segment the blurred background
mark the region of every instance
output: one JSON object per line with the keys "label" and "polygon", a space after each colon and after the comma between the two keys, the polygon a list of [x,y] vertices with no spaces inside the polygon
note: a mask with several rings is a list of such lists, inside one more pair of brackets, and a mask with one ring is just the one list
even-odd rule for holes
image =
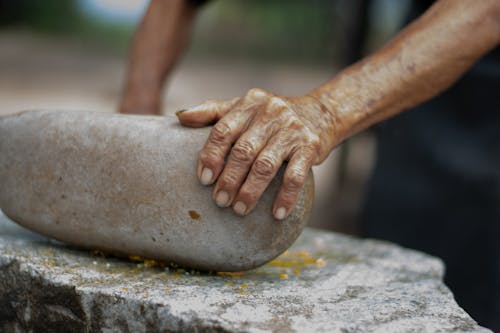
{"label": "blurred background", "polygon": [[[169,80],[165,90],[163,113],[171,114],[179,109],[195,105],[209,98],[228,98],[242,95],[250,88],[259,87],[281,94],[296,95],[305,93],[333,77],[341,68],[380,46],[396,33],[405,18],[409,3],[401,0],[252,0],[215,0],[202,7],[185,56]],[[120,95],[126,68],[128,45],[136,26],[149,2],[144,0],[0,0],[0,115],[31,109],[64,109],[115,112]],[[372,134],[368,131],[354,137],[340,148],[336,149],[325,163],[315,168],[316,198],[310,225],[356,234],[358,217],[363,200],[364,186],[370,174],[376,147]]]}

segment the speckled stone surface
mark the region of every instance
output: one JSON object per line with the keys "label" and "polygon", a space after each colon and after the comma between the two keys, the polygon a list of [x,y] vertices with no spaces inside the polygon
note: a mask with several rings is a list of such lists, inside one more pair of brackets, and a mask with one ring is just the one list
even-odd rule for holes
{"label": "speckled stone surface", "polygon": [[33,233],[16,225],[0,213],[0,332],[278,332],[490,332],[478,326],[455,302],[452,295],[442,282],[443,264],[438,259],[384,242],[356,239],[329,232],[307,229],[287,252],[275,260],[257,269],[239,274],[210,274],[165,267],[149,267],[155,264],[147,260],[136,262],[107,257],[71,248]]}
{"label": "speckled stone surface", "polygon": [[213,187],[202,186],[196,176],[196,165],[198,153],[208,137],[210,128],[193,129],[182,127],[174,116],[136,116],[105,113],[58,111],[32,111],[0,118],[0,207],[6,215],[23,226],[65,242],[93,249],[98,248],[116,253],[140,255],[175,262],[199,269],[236,271],[254,268],[274,258],[287,249],[299,235],[307,222],[313,200],[314,186],[312,175],[308,177],[296,207],[285,221],[276,221],[272,215],[272,206],[281,182],[281,172],[271,183],[253,212],[243,218],[235,215],[232,210],[218,208],[212,199]]}

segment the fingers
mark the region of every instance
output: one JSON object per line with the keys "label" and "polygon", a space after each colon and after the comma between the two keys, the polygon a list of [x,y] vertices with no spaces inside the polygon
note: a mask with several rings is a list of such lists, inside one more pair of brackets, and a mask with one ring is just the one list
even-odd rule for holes
{"label": "fingers", "polygon": [[176,112],[176,115],[183,126],[194,127],[201,127],[209,125],[214,123],[223,117],[227,113],[232,109],[233,109],[238,102],[240,98],[236,98],[224,101],[216,100],[209,100],[193,108],[184,110],[180,110]]}
{"label": "fingers", "polygon": [[216,182],[213,193],[213,198],[220,207],[232,206],[234,211],[240,215],[246,215],[252,211],[285,160],[289,161],[283,177],[283,181],[273,207],[273,215],[280,220],[285,219],[294,208],[312,165],[316,162],[321,142],[315,130],[317,126],[301,108],[310,104],[299,105],[296,100],[291,100],[273,95],[259,89],[252,89],[242,98],[238,98],[228,101],[208,101],[197,107],[176,114],[183,125],[197,127],[215,123],[205,144],[199,155],[197,173],[202,184],[209,185]]}
{"label": "fingers", "polygon": [[226,157],[230,150],[233,144],[245,129],[250,117],[250,113],[244,111],[237,107],[216,123],[212,129],[206,142],[199,154],[197,170],[198,177],[203,185],[210,185],[214,183],[223,169]]}
{"label": "fingers", "polygon": [[288,216],[295,206],[301,191],[307,179],[309,171],[313,164],[316,154],[313,148],[304,147],[294,152],[290,159],[284,174],[282,185],[275,201],[273,209],[273,214],[276,219],[281,220],[285,219]]}
{"label": "fingers", "polygon": [[[266,96],[260,94],[260,90],[256,89],[250,91],[243,99],[236,98],[223,105],[218,102],[214,108],[210,106],[204,109],[213,111],[194,111],[195,114],[199,112],[208,118],[215,119],[222,117],[214,126],[205,145],[199,155],[197,171],[200,180],[202,184],[207,185],[213,184],[221,172],[224,166],[224,162],[233,144],[241,135],[246,130],[256,111],[262,106],[260,102]],[[236,149],[237,155],[239,150],[249,149],[250,145],[259,144],[257,142],[246,140],[248,142],[243,141]],[[192,114],[193,110],[180,113],[182,117],[186,113]],[[244,143],[249,147],[243,148]]]}
{"label": "fingers", "polygon": [[[230,206],[239,189],[247,177],[249,171],[258,155],[265,146],[269,138],[274,134],[272,130],[272,124],[264,122],[258,121],[251,123],[247,131],[241,135],[233,147],[227,161],[214,189],[213,196],[217,204],[221,207],[225,207]],[[238,214],[243,215],[246,213],[249,207],[247,202],[242,201],[234,203],[234,209]]]}
{"label": "fingers", "polygon": [[239,190],[234,200],[234,209],[237,214],[242,215],[246,214],[255,208],[258,201],[270,183],[289,154],[290,149],[287,145],[288,138],[278,132],[276,135],[271,138],[264,149],[263,149],[255,160],[247,177],[244,183]]}

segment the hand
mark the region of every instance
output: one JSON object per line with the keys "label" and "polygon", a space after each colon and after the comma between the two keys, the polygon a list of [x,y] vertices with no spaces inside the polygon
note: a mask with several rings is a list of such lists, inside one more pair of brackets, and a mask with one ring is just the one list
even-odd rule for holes
{"label": "hand", "polygon": [[318,100],[310,96],[296,97],[288,97],[278,96],[260,89],[252,89],[243,97],[225,101],[210,100],[194,108],[177,112],[178,118],[183,126],[200,127],[215,123],[207,141],[199,155],[197,174],[202,184],[207,185],[215,184],[213,197],[218,206],[223,207],[231,206],[238,215],[246,215],[252,211],[263,193],[283,163],[288,160],[281,187],[274,204],[273,215],[280,220],[286,218],[293,209],[312,165],[318,164],[324,160],[332,148],[331,144],[335,131],[336,123],[331,115]]}

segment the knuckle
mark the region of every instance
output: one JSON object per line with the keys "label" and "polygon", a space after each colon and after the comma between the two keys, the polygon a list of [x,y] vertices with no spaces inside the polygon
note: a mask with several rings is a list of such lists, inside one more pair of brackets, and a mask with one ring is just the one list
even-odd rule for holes
{"label": "knuckle", "polygon": [[232,170],[225,170],[225,171],[218,181],[218,187],[221,188],[232,191],[233,190],[238,186],[238,182],[239,178],[237,174],[237,173]]}
{"label": "knuckle", "polygon": [[289,107],[288,105],[282,98],[278,97],[272,97],[269,102],[266,108],[265,109],[266,114],[270,114],[274,117],[279,117],[279,119],[284,120],[286,124],[290,118],[291,119],[295,118],[295,116],[293,112]]}
{"label": "knuckle", "polygon": [[301,189],[304,184],[307,177],[307,172],[301,168],[295,168],[285,174],[283,182],[286,189],[290,191],[297,191]]}
{"label": "knuckle", "polygon": [[275,96],[271,98],[269,102],[270,106],[271,106],[278,109],[288,108],[288,104],[284,99],[280,97]]}
{"label": "knuckle", "polygon": [[215,150],[211,149],[205,149],[201,151],[199,155],[199,159],[202,163],[204,165],[208,167],[212,167],[216,166],[219,162],[219,156]]}
{"label": "knuckle", "polygon": [[231,155],[236,161],[246,163],[253,161],[255,153],[253,144],[250,141],[246,140],[241,140],[236,143],[232,149]]}
{"label": "knuckle", "polygon": [[278,199],[277,200],[279,201],[279,205],[277,206],[293,207],[295,204],[299,194],[299,191],[289,191],[285,189],[285,190],[281,192]]}
{"label": "knuckle", "polygon": [[321,143],[319,137],[315,136],[314,136],[309,139],[308,146],[315,152],[319,151],[320,147],[321,147]]}
{"label": "knuckle", "polygon": [[275,160],[271,157],[267,156],[262,156],[257,159],[254,164],[254,171],[255,175],[261,178],[269,178],[273,176],[276,170],[276,164]]}
{"label": "knuckle", "polygon": [[295,131],[299,131],[304,129],[305,127],[304,123],[294,115],[291,115],[287,113],[286,115],[288,120],[287,125],[288,128]]}
{"label": "knuckle", "polygon": [[268,94],[265,90],[258,88],[253,88],[249,90],[246,95],[247,96],[251,98],[259,98],[267,96]]}
{"label": "knuckle", "polygon": [[238,199],[242,199],[248,204],[251,206],[258,198],[257,196],[258,196],[256,191],[248,187],[245,187],[241,188],[238,194]]}
{"label": "knuckle", "polygon": [[213,127],[210,133],[209,141],[218,144],[226,141],[229,134],[230,134],[231,130],[230,126],[226,123],[223,121],[218,121]]}
{"label": "knuckle", "polygon": [[295,195],[290,193],[283,193],[279,199],[279,203],[280,202],[279,206],[289,207],[293,207],[296,201]]}

